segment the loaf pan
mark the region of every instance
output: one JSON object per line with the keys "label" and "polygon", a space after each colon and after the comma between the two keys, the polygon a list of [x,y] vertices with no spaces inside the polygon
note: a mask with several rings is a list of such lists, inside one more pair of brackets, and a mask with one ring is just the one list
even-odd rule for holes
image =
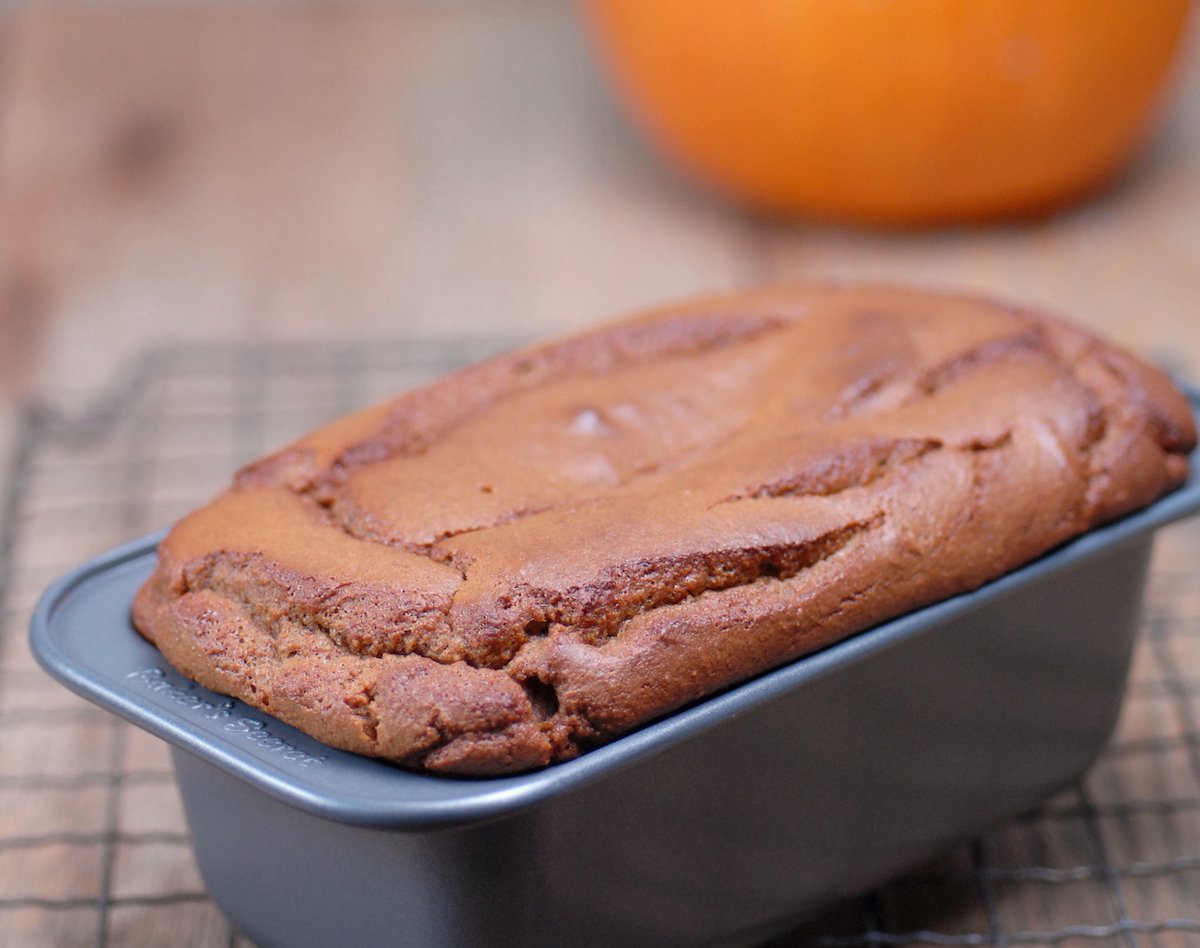
{"label": "loaf pan", "polygon": [[904,868],[1078,780],[1100,752],[1117,721],[1155,529],[1200,509],[1200,475],[1196,457],[1188,484],[1143,511],[1080,538],[978,590],[911,613],[707,699],[569,762],[520,776],[470,780],[422,775],[332,749],[239,702],[208,691],[175,673],[129,624],[130,598],[154,566],[154,536],[73,570],[45,593],[32,620],[32,649],[44,668],[71,689],[169,742],[199,867],[212,897],[244,933],[263,946],[637,946],[752,945],[790,927],[831,900],[867,890]]}

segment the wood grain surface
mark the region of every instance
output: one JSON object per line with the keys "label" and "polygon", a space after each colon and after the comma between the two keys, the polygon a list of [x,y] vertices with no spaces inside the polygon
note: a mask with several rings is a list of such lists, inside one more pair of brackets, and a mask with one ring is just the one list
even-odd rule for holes
{"label": "wood grain surface", "polygon": [[553,333],[685,294],[798,278],[863,277],[994,292],[1065,311],[1150,354],[1190,367],[1200,359],[1200,69],[1195,55],[1180,76],[1167,126],[1131,176],[1105,198],[1064,215],[1026,225],[917,234],[881,233],[757,220],[677,179],[649,155],[624,122],[602,83],[571,5],[537,2],[378,5],[33,7],[5,15],[0,46],[0,237],[5,387],[92,388],[111,378],[131,352],[157,340],[229,337],[327,338],[486,328]]}
{"label": "wood grain surface", "polygon": [[[869,278],[995,293],[1067,313],[1193,379],[1200,378],[1200,38],[1193,34],[1164,129],[1120,188],[1067,214],[1019,225],[916,233],[876,232],[763,220],[712,198],[664,169],[628,127],[598,74],[573,6],[553,0],[498,0],[490,3],[29,5],[0,11],[0,472],[9,468],[19,407],[31,394],[67,407],[83,405],[128,372],[138,352],[166,343],[238,340],[334,342],[406,336],[553,334],[684,295],[794,279]],[[194,870],[169,842],[184,831],[173,787],[135,780],[121,797],[120,830],[151,841],[114,862],[103,860],[101,842],[66,863],[53,846],[21,858],[0,850],[0,900],[34,892],[86,900],[104,877],[131,902],[115,910],[100,933],[109,944],[230,944],[229,930],[209,902],[155,907],[154,891],[200,889]],[[46,744],[0,730],[0,778],[27,763],[74,772],[89,760],[156,774],[166,767],[161,745],[141,736],[118,741],[104,718],[85,718],[47,755]],[[13,790],[0,783],[0,818],[10,836],[26,826],[62,833],[84,832],[114,798],[93,787],[66,797]],[[96,914],[84,904],[47,913],[28,907],[3,913],[0,945],[95,945]],[[50,532],[26,537],[23,556],[53,560],[66,540]],[[33,674],[32,660],[10,649],[7,669]],[[10,686],[0,701],[33,700]],[[104,532],[105,542],[122,540],[120,524]],[[87,711],[70,698],[63,714]],[[13,616],[31,603],[9,603]]]}

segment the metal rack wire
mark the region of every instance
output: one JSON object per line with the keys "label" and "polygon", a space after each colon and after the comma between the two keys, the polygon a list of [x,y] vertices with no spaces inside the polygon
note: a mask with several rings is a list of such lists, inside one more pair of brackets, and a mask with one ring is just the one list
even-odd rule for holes
{"label": "metal rack wire", "polygon": [[[119,386],[81,413],[63,414],[41,404],[28,407],[18,428],[0,498],[0,946],[145,944],[248,946],[212,905],[196,872],[165,749],[159,742],[67,693],[36,668],[25,643],[25,628],[36,596],[49,581],[82,559],[169,522],[215,493],[235,466],[323,421],[501,348],[510,340],[470,338],[327,346],[224,346],[163,349],[148,353]],[[1168,530],[1160,540],[1124,713],[1109,750],[1080,786],[859,900],[836,907],[772,945],[835,948],[920,945],[1005,946],[1086,944],[1128,947],[1200,945],[1200,583],[1200,526]]]}

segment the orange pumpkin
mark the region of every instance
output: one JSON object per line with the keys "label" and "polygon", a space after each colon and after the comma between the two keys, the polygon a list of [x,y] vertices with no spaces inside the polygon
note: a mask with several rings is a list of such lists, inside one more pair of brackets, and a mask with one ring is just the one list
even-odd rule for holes
{"label": "orange pumpkin", "polygon": [[589,15],[620,89],[650,136],[694,177],[766,210],[880,223],[914,225],[1028,215],[1045,211],[1097,190],[1126,167],[1153,124],[1159,93],[1188,16],[1189,0],[589,0]]}

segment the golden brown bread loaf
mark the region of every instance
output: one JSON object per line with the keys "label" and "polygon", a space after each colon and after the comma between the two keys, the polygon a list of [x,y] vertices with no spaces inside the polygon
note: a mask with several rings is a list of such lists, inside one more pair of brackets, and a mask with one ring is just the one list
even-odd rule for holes
{"label": "golden brown bread loaf", "polygon": [[912,608],[976,587],[1092,527],[1149,503],[1183,481],[1196,435],[1188,404],[1161,373],[1065,322],[978,299],[876,287],[818,286],[702,300],[482,363],[326,427],[239,473],[232,488],[176,526],[160,547],[157,570],[135,599],[134,623],[178,669],[210,688],[236,696],[335,746],[439,773],[510,773],[561,760],[705,695]]}

